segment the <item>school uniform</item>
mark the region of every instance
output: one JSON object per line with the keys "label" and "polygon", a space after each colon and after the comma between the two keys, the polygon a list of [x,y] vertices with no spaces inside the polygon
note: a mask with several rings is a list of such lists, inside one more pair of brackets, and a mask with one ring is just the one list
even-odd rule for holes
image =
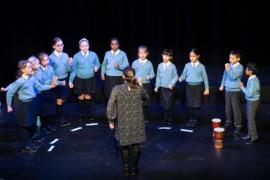
{"label": "school uniform", "polygon": [[[41,111],[40,112],[40,116],[51,116],[55,115],[56,108],[55,105],[56,100],[55,95],[52,90],[48,90],[46,91],[42,91],[39,96],[40,96],[40,107]],[[38,70],[36,74],[36,77],[40,84],[49,85],[53,84],[52,83],[52,81],[55,75],[53,68],[50,66],[46,67],[42,67],[42,65]],[[58,82],[59,84],[62,82]]]}
{"label": "school uniform", "polygon": [[49,65],[52,66],[56,76],[57,76],[59,81],[65,81],[66,86],[58,86],[54,88],[54,91],[57,99],[66,99],[68,96],[68,76],[72,69],[72,65],[69,64],[69,58],[68,54],[63,52],[59,53],[55,51],[49,55]]}
{"label": "school uniform", "polygon": [[[104,89],[105,93],[105,97],[108,99],[110,96],[112,89],[117,85],[123,84],[123,71],[126,67],[130,66],[129,65],[128,59],[126,53],[121,50],[118,50],[115,52],[111,50],[106,52],[104,58],[101,68],[101,76],[104,77],[105,77],[105,87]],[[115,65],[117,62],[120,66],[117,68],[116,69]]]}
{"label": "school uniform", "polygon": [[15,111],[19,126],[20,126],[22,130],[23,136],[25,142],[25,146],[28,147],[32,144],[31,139],[34,133],[35,128],[36,124],[36,115],[37,111],[36,100],[36,95],[35,88],[40,91],[47,90],[51,88],[50,85],[41,85],[37,80],[35,76],[22,76],[9,86],[6,96],[7,105],[11,105],[12,104],[12,100],[16,92],[18,93],[18,102],[17,102],[15,107]]}
{"label": "school uniform", "polygon": [[162,107],[165,111],[164,116],[165,121],[171,122],[171,109],[173,104],[174,98],[174,88],[173,90],[169,89],[170,84],[171,85],[174,87],[177,81],[178,77],[177,71],[175,66],[173,63],[169,62],[165,63],[161,63],[158,65],[156,78],[156,82],[155,86],[156,88],[160,88],[160,103]]}
{"label": "school uniform", "polygon": [[[204,89],[209,91],[209,84],[207,74],[205,68],[205,66],[198,61],[196,63],[192,63],[192,62],[186,64],[184,68],[183,72],[180,78],[181,80],[185,80],[186,82],[186,106],[189,108],[190,120],[195,121],[197,121],[200,111],[200,109],[203,103],[203,95]],[[194,123],[193,127],[195,124],[195,122],[191,122]],[[203,89],[203,85],[204,83],[204,87]]]}
{"label": "school uniform", "polygon": [[[138,78],[142,78],[142,85],[146,91],[149,97],[149,99],[145,100],[143,103],[143,107],[145,118],[144,118],[147,122],[148,110],[148,106],[150,105],[151,99],[150,99],[152,92],[152,88],[150,82],[150,80],[154,78],[155,76],[154,69],[152,64],[151,61],[150,61],[146,59],[145,60],[137,59],[132,63],[132,67],[135,71],[135,77]],[[149,78],[151,79],[147,79],[147,76],[151,77]]]}
{"label": "school uniform", "polygon": [[259,139],[258,138],[258,136],[256,126],[256,118],[255,120],[257,110],[259,105],[260,97],[260,82],[257,76],[255,75],[249,77],[246,88],[244,87],[241,88],[242,92],[245,94],[246,104],[246,112],[248,128],[248,134],[252,141]]}
{"label": "school uniform", "polygon": [[232,123],[232,119],[234,119],[234,126],[239,129],[242,127],[241,103],[241,92],[240,83],[244,70],[243,66],[238,62],[237,63],[233,65],[231,63],[229,71],[225,70],[223,74],[222,83],[221,81],[221,86],[225,87],[225,102],[226,120],[225,125],[228,126]]}
{"label": "school uniform", "polygon": [[[97,71],[100,67],[100,63],[98,57],[95,52],[89,51],[85,53],[81,51],[74,55],[73,61],[74,60],[73,64],[72,73],[71,71],[69,82],[73,83],[73,82],[75,78],[74,87],[74,92],[79,95],[83,94],[87,94],[91,95],[92,98],[95,93],[96,93],[96,87],[95,68]],[[86,99],[82,100],[78,100],[79,104],[79,121],[87,117],[91,118],[91,100],[89,99]]]}
{"label": "school uniform", "polygon": [[74,60],[73,65],[72,71],[70,75],[69,82],[73,83],[74,80],[74,92],[79,95],[82,94],[89,94],[93,95],[96,91],[96,89],[95,68],[99,69],[100,67],[100,63],[97,54],[94,52],[90,51],[86,53],[85,53],[81,51],[74,55],[73,60]]}

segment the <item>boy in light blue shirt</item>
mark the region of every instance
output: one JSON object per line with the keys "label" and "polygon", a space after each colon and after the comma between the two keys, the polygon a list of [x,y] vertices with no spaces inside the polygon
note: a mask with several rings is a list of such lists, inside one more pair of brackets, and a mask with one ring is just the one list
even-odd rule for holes
{"label": "boy in light blue shirt", "polygon": [[223,91],[225,86],[225,103],[226,119],[225,126],[224,124],[225,129],[229,129],[232,125],[232,122],[234,118],[234,126],[235,128],[234,133],[236,134],[240,134],[242,126],[241,104],[241,92],[240,83],[243,73],[243,66],[239,63],[241,54],[237,51],[233,50],[230,53],[229,59],[230,63],[226,63],[220,88],[218,90]]}
{"label": "boy in light blue shirt", "polygon": [[258,138],[256,124],[256,118],[255,120],[257,110],[259,105],[260,97],[260,82],[257,76],[256,77],[257,71],[257,69],[255,64],[249,63],[246,69],[245,74],[249,77],[248,80],[246,88],[242,82],[241,81],[240,86],[242,91],[245,95],[246,103],[246,112],[248,129],[248,133],[246,136],[242,137],[242,139],[247,140],[246,143],[247,145],[251,145],[255,143],[256,142]]}

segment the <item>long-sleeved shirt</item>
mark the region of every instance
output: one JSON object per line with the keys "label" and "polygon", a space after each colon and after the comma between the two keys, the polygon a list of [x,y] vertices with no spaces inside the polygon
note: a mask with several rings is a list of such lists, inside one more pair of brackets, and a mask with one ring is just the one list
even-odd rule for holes
{"label": "long-sleeved shirt", "polygon": [[244,87],[241,88],[241,89],[245,95],[246,100],[251,101],[256,101],[260,99],[260,82],[256,75],[252,75],[254,76],[249,77],[246,88]]}
{"label": "long-sleeved shirt", "polygon": [[69,64],[69,58],[68,54],[67,54],[63,52],[61,53],[53,52],[49,57],[49,63],[53,68],[55,72],[55,74],[58,78],[59,79],[63,79],[68,77],[68,73],[71,72],[72,68],[72,65]]}
{"label": "long-sleeved shirt", "polygon": [[[152,64],[151,61],[147,60],[148,59],[143,60],[137,59],[139,60],[135,60],[132,64],[132,68],[135,70],[135,77],[138,78],[142,78],[142,83],[150,83],[150,80],[154,78],[155,76],[154,69]],[[147,79],[147,77],[148,75],[150,79]]]}
{"label": "long-sleeved shirt", "polygon": [[[119,50],[115,52],[111,51],[107,51],[105,54],[101,69],[101,76],[106,76],[104,75],[111,76],[121,76],[123,75],[123,71],[126,67],[130,66],[129,65],[128,59],[126,53],[120,50]],[[114,66],[117,62],[119,65],[119,67],[118,68]]]}
{"label": "long-sleeved shirt", "polygon": [[170,62],[165,63],[167,64],[161,63],[159,64],[157,69],[156,82],[155,86],[156,88],[161,87],[169,88],[169,85],[175,86],[176,82],[177,82],[178,78],[177,70],[174,64]]}
{"label": "long-sleeved shirt", "polygon": [[197,61],[196,63],[192,63],[192,62],[186,64],[185,66],[182,74],[181,77],[183,80],[185,79],[187,83],[193,85],[197,85],[203,82],[204,82],[205,89],[209,89],[209,85],[208,78],[205,67],[204,65]]}
{"label": "long-sleeved shirt", "polygon": [[70,75],[69,82],[73,83],[74,80],[76,76],[83,79],[87,79],[93,77],[95,74],[95,69],[97,69],[97,71],[100,67],[100,63],[98,57],[95,52],[89,51],[89,52],[85,54],[82,52],[78,52],[78,53],[74,55],[73,62],[73,66],[72,71]]}
{"label": "long-sleeved shirt", "polygon": [[18,92],[18,98],[23,102],[28,102],[32,100],[32,99],[36,97],[35,88],[40,91],[42,91],[50,89],[52,87],[49,85],[44,85],[40,84],[35,76],[22,76],[10,85],[9,86],[6,96],[7,105],[11,105],[12,101],[12,99],[15,93]]}
{"label": "long-sleeved shirt", "polygon": [[[40,67],[37,71],[35,75],[35,76],[40,84],[49,85],[51,85],[54,77],[55,77],[55,72],[53,68],[53,67],[50,66],[50,65],[47,67],[40,66]],[[61,83],[61,81],[57,81],[57,85],[60,85]]]}
{"label": "long-sleeved shirt", "polygon": [[229,70],[225,70],[223,76],[221,84],[221,86],[225,86],[225,90],[228,92],[236,92],[241,91],[240,84],[240,83],[244,70],[243,66],[239,63],[237,63],[233,65],[230,65],[230,69]]}

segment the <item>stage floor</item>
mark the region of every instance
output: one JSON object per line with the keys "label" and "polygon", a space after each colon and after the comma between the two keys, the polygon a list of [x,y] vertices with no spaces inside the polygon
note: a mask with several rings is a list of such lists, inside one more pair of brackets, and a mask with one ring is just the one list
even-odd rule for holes
{"label": "stage floor", "polygon": [[[157,104],[153,104],[150,109],[151,113],[150,123],[146,123],[147,141],[142,146],[142,151],[140,165],[140,174],[136,179],[196,179],[200,178],[207,179],[269,179],[270,157],[270,104],[261,104],[258,114],[257,122],[260,141],[256,144],[252,146],[245,145],[243,140],[237,138],[229,131],[225,133],[224,144],[224,150],[216,150],[214,147],[214,141],[212,136],[211,119],[217,117],[224,119],[224,106],[221,104],[210,104],[204,108],[199,126],[195,128],[193,133],[185,132],[181,132],[179,128],[185,128],[186,118],[186,108],[181,104],[176,105],[174,109],[174,122],[171,126],[172,130],[159,130],[160,125],[162,127],[160,110]],[[94,107],[95,116],[94,120],[79,122],[74,118],[74,104],[69,104],[66,111],[69,117],[72,121],[72,125],[65,128],[58,128],[57,131],[46,137],[45,141],[39,144],[41,147],[39,152],[32,154],[26,154],[19,151],[20,145],[19,131],[17,127],[16,122],[12,114],[1,113],[0,128],[0,179],[115,179],[130,179],[122,177],[122,169],[121,156],[117,152],[114,145],[114,140],[112,131],[108,128],[104,113],[105,109],[105,104],[96,104]],[[54,144],[55,148],[49,153],[50,144],[48,144],[56,138],[60,140]],[[98,126],[86,126],[87,123],[98,123]],[[82,127],[82,129],[72,132],[70,130],[78,127]]]}

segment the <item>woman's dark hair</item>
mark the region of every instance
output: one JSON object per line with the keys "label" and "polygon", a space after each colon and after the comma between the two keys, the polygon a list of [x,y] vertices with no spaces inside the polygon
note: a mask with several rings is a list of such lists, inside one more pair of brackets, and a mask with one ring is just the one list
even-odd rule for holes
{"label": "woman's dark hair", "polygon": [[18,64],[17,79],[21,77],[23,72],[22,73],[22,69],[24,69],[27,65],[29,63],[28,60],[20,60],[18,63]]}
{"label": "woman's dark hair", "polygon": [[249,71],[252,71],[252,74],[255,75],[259,72],[258,71],[255,63],[248,63],[247,68]]}
{"label": "woman's dark hair", "polygon": [[173,50],[169,49],[164,49],[162,52],[163,55],[166,55],[171,57],[172,59],[173,57]]}
{"label": "woman's dark hair", "polygon": [[136,80],[137,81],[135,77],[135,71],[132,67],[128,67],[124,69],[124,80],[128,82],[130,87],[133,89],[135,89],[137,85],[137,84]]}
{"label": "woman's dark hair", "polygon": [[238,58],[241,58],[241,56],[240,52],[236,50],[232,50],[230,53],[230,55],[234,55]]}
{"label": "woman's dark hair", "polygon": [[110,43],[113,41],[117,41],[117,42],[120,46],[120,41],[117,37],[113,37],[110,39]]}
{"label": "woman's dark hair", "polygon": [[201,55],[200,54],[199,50],[197,48],[193,48],[190,52],[191,54],[191,52],[195,54],[197,56]]}
{"label": "woman's dark hair", "polygon": [[52,45],[55,45],[57,42],[62,41],[63,42],[61,38],[57,37],[54,37],[52,41]]}

